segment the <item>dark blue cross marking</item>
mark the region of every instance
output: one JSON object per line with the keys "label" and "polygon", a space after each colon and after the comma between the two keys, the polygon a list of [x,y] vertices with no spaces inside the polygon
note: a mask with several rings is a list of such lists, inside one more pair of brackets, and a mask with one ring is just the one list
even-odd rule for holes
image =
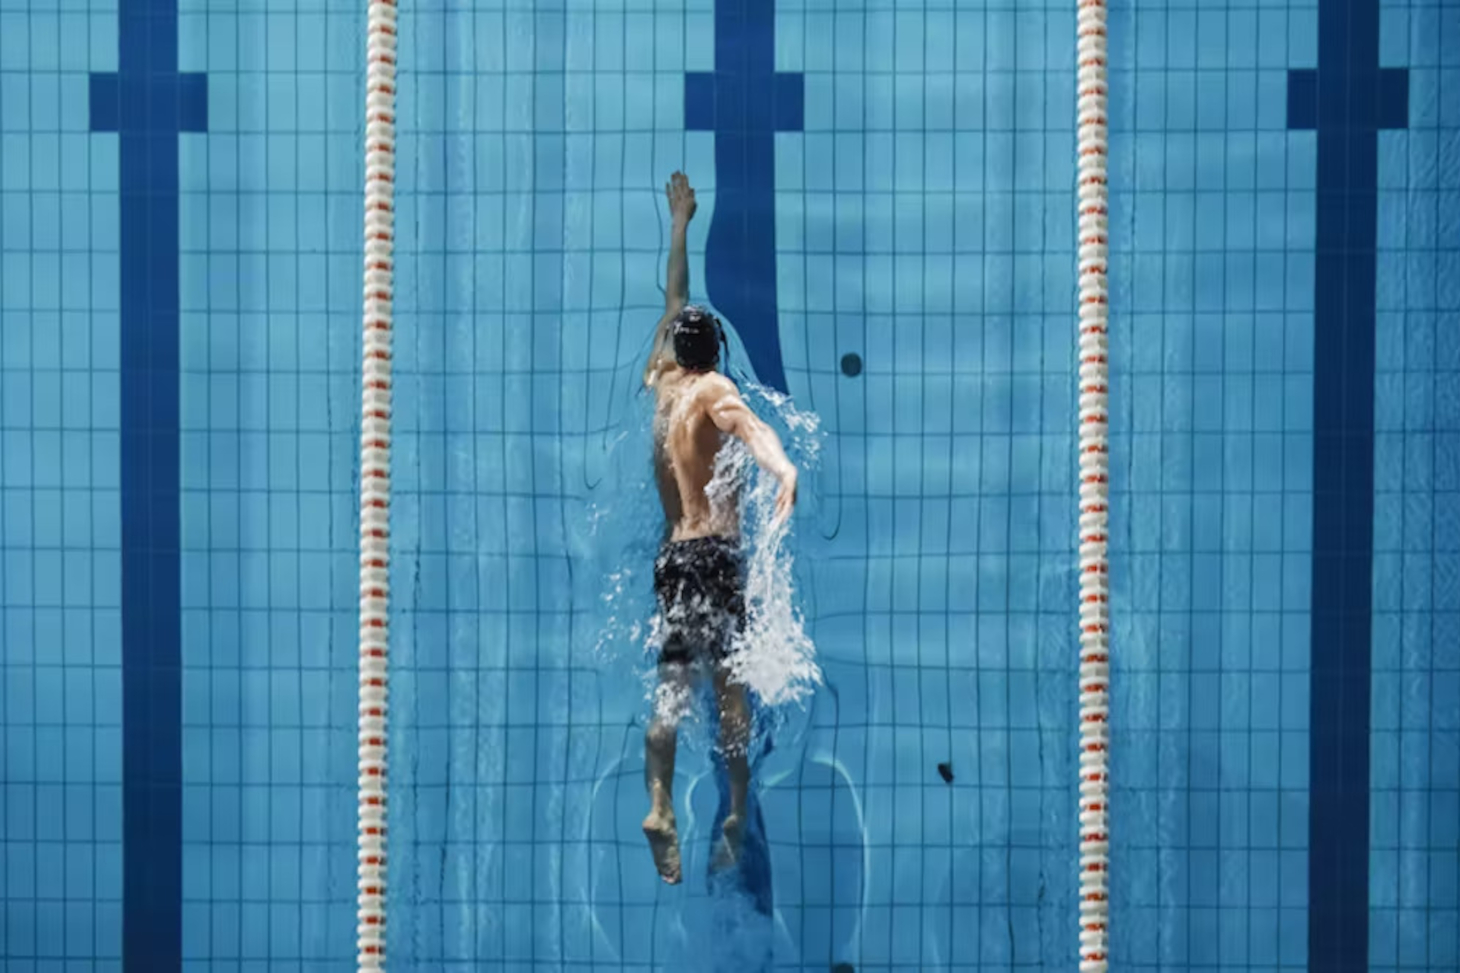
{"label": "dark blue cross marking", "polygon": [[123,966],[130,973],[172,973],[181,969],[182,909],[179,420],[179,132],[206,130],[206,77],[177,72],[177,0],[119,0],[119,72],[90,76],[91,130],[119,132],[120,238],[120,362],[123,759]]}
{"label": "dark blue cross marking", "polygon": [[774,71],[774,0],[717,0],[715,7],[715,72],[685,75],[685,128],[715,133],[716,187],[715,213],[707,241],[706,280],[710,300],[724,313],[741,337],[759,382],[784,392],[787,388],[779,341],[774,210],[774,133],[801,130],[804,119],[804,85],[802,75]]}
{"label": "dark blue cross marking", "polygon": [[1328,973],[1359,973],[1368,969],[1370,816],[1371,594],[1372,576],[1378,130],[1405,126],[1408,112],[1408,72],[1378,67],[1379,0],[1319,0],[1319,68],[1290,72],[1288,95],[1288,126],[1318,131],[1315,292],[1313,539],[1311,601],[1310,799],[1308,969]]}

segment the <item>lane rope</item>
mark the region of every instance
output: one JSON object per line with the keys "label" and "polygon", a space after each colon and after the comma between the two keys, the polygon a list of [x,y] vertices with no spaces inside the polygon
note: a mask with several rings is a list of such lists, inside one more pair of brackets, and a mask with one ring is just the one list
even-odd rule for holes
{"label": "lane rope", "polygon": [[358,735],[357,896],[357,968],[360,973],[377,973],[386,969],[387,811],[390,448],[391,444],[391,341],[392,333],[397,12],[395,0],[369,0],[367,20],[362,391],[361,438]]}
{"label": "lane rope", "polygon": [[1105,0],[1079,0],[1077,20],[1077,45],[1079,360],[1078,440],[1079,472],[1079,615],[1080,637],[1079,694],[1079,815],[1080,837],[1079,878],[1079,948],[1081,973],[1104,973],[1108,966],[1109,619],[1108,584],[1108,351],[1107,12]]}

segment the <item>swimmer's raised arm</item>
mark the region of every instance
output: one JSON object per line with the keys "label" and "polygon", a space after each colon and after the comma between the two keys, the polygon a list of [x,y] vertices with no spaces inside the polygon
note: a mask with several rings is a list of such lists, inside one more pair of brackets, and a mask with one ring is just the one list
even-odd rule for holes
{"label": "swimmer's raised arm", "polygon": [[688,300],[688,275],[686,241],[687,228],[697,209],[697,204],[694,190],[683,173],[675,171],[665,188],[671,217],[671,238],[666,277],[666,316],[671,317],[679,311]]}
{"label": "swimmer's raised arm", "polygon": [[674,172],[666,189],[671,218],[671,235],[665,287],[665,312],[659,323],[644,374],[644,385],[653,385],[658,372],[672,356],[670,345],[670,327],[676,315],[688,300],[687,227],[697,208],[694,191],[683,172]]}
{"label": "swimmer's raised arm", "polygon": [[778,479],[780,487],[776,503],[776,519],[779,523],[789,517],[797,497],[798,472],[787,456],[776,432],[755,414],[744,401],[734,383],[721,375],[710,375],[701,383],[698,401],[721,432],[740,439],[758,464]]}

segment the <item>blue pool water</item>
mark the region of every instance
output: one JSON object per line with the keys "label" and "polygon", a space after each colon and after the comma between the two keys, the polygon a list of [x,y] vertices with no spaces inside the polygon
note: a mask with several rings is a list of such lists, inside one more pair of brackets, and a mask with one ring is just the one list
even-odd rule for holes
{"label": "blue pool water", "polygon": [[[1068,970],[1075,960],[1074,2],[428,0],[402,3],[394,491],[390,968],[397,971]],[[325,0],[0,0],[0,971],[342,971],[353,968],[359,318],[364,4]],[[1460,1],[1173,2],[1112,4],[1113,969],[1456,970],[1460,955]],[[638,372],[662,303],[666,178],[686,170],[702,200],[690,236],[692,290],[731,322],[734,366],[820,418],[792,540],[798,604],[825,680],[808,703],[764,712],[753,855],[740,877],[711,887],[705,864],[720,795],[703,728],[687,731],[678,782],[688,881],[672,890],[656,882],[641,835],[647,571],[657,537]]]}

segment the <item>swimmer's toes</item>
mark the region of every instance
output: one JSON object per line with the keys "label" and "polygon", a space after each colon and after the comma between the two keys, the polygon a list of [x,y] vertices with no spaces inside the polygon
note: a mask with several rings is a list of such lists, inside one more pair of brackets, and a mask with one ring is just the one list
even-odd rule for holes
{"label": "swimmer's toes", "polygon": [[664,815],[652,812],[643,823],[643,831],[649,843],[656,868],[664,881],[669,884],[678,884],[682,878],[680,857],[677,836],[676,823],[672,814]]}

